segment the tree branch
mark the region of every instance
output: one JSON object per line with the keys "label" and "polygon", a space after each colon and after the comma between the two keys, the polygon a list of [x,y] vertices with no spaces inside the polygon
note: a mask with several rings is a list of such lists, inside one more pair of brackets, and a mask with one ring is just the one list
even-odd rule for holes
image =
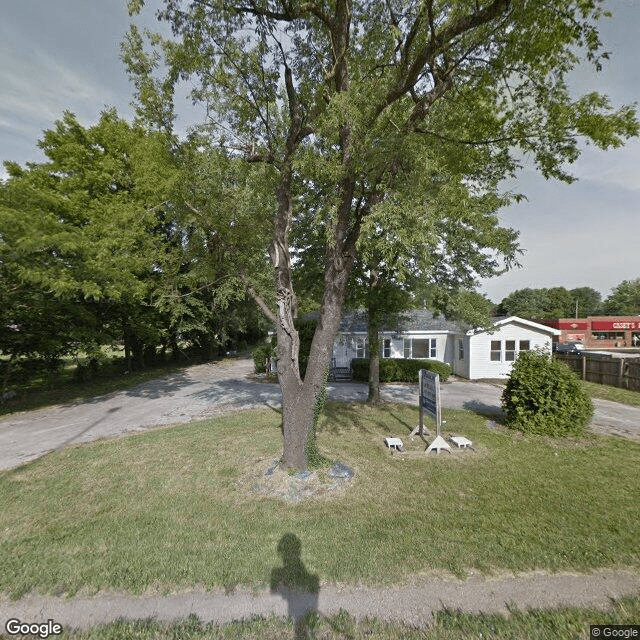
{"label": "tree branch", "polygon": [[276,314],[272,311],[264,300],[255,290],[243,272],[238,274],[240,278],[245,285],[247,292],[256,303],[265,316],[276,325],[278,324],[278,320]]}
{"label": "tree branch", "polygon": [[386,95],[374,109],[372,119],[375,120],[382,111],[414,88],[425,67],[430,66],[434,72],[434,62],[437,56],[445,52],[451,42],[457,37],[472,30],[489,23],[500,15],[507,12],[511,5],[511,0],[494,0],[483,9],[464,16],[438,33],[432,15],[432,0],[427,3],[430,34],[429,40],[424,48],[418,52],[410,65],[409,60],[414,41],[423,25],[424,7],[416,18],[406,38],[402,56],[401,72],[396,84],[388,91]]}

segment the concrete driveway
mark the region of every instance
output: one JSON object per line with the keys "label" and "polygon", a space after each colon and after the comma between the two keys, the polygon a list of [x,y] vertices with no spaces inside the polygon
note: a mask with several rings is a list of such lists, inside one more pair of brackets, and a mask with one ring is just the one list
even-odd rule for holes
{"label": "concrete driveway", "polygon": [[[149,429],[164,425],[188,422],[240,410],[268,407],[278,409],[282,400],[279,386],[250,379],[254,365],[248,358],[194,366],[168,376],[83,402],[69,403],[0,418],[0,469],[9,469],[68,445]],[[503,389],[496,385],[457,380],[442,384],[442,403],[445,408],[463,408],[490,416],[500,415],[500,396]],[[590,426],[596,432],[616,435],[640,441],[640,409],[612,402],[595,400],[596,412]],[[366,384],[357,383],[337,383],[329,386],[329,398],[342,401],[365,401],[367,393]],[[417,385],[389,384],[382,387],[382,396],[385,401],[417,404]]]}

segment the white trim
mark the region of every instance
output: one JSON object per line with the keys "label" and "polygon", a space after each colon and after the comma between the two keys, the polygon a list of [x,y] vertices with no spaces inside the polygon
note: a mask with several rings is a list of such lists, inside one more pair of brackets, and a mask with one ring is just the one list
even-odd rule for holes
{"label": "white trim", "polygon": [[535,329],[541,330],[552,335],[560,335],[561,331],[557,329],[531,321],[515,316],[511,316],[509,317],[494,323],[494,326],[500,326],[512,322],[517,322],[519,323]]}

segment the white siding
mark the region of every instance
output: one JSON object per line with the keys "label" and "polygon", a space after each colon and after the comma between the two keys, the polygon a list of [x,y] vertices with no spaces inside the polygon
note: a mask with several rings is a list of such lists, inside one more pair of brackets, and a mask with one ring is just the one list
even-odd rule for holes
{"label": "white siding", "polygon": [[[516,359],[520,341],[528,340],[530,350],[539,349],[544,349],[551,353],[551,335],[520,324],[515,321],[497,328],[493,333],[484,332],[468,337],[469,345],[468,379],[489,378],[503,378],[509,376],[513,362],[505,360],[505,343],[512,340],[516,341]],[[500,361],[492,361],[490,357],[492,341],[500,341],[501,348]]]}
{"label": "white siding", "polygon": [[[461,334],[451,335],[451,341],[453,345],[453,358],[451,362],[454,374],[469,379],[470,377],[469,371],[470,369],[470,336]],[[459,358],[459,341],[462,341],[463,345],[463,358]]]}

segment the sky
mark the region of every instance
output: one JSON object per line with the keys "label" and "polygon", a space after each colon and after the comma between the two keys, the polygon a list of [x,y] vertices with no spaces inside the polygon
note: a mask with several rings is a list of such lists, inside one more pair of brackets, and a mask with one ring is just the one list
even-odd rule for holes
{"label": "sky", "polygon": [[[0,25],[0,163],[7,160],[21,164],[44,160],[36,141],[69,109],[85,127],[94,124],[104,108],[115,107],[122,118],[133,119],[133,91],[120,58],[120,46],[130,23],[125,0],[24,0],[3,3]],[[521,267],[498,277],[482,281],[480,290],[496,303],[516,289],[563,286],[569,289],[589,285],[606,297],[623,280],[640,278],[640,140],[634,138],[623,149],[603,151],[588,146],[570,171],[578,180],[571,185],[545,180],[530,167],[526,167],[515,181],[504,186],[526,195],[527,200],[498,212],[502,224],[520,231]],[[596,91],[607,94],[615,107],[640,101],[640,0],[608,0],[614,18],[601,22],[601,38],[611,57],[600,74],[585,68],[578,70],[570,81],[577,92]],[[152,22],[153,10],[149,8],[141,18]],[[178,131],[186,129],[187,121],[178,121]],[[0,167],[0,178],[7,174]]]}

